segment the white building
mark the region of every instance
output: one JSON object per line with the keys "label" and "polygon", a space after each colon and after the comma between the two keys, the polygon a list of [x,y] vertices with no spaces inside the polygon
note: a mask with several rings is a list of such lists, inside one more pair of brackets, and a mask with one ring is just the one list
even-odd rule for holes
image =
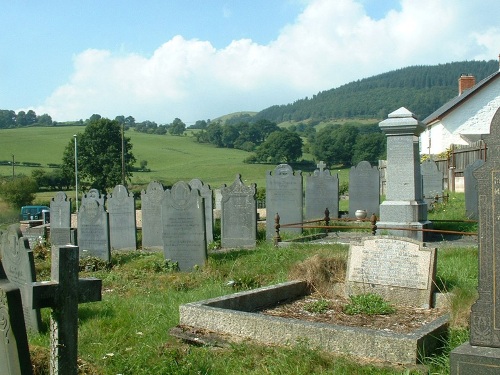
{"label": "white building", "polygon": [[500,70],[476,84],[474,76],[462,75],[459,79],[459,95],[448,102],[427,117],[423,122],[426,126],[426,130],[420,135],[420,154],[439,154],[445,152],[451,144],[466,145],[481,139],[484,134],[489,134],[489,129],[493,116],[500,105]]}

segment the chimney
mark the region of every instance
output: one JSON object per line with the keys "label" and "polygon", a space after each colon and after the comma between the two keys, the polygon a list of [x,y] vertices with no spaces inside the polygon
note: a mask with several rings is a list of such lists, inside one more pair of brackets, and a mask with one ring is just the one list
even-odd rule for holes
{"label": "chimney", "polygon": [[475,77],[472,75],[468,74],[462,74],[458,81],[459,91],[459,95],[461,95],[465,90],[469,89],[475,85]]}

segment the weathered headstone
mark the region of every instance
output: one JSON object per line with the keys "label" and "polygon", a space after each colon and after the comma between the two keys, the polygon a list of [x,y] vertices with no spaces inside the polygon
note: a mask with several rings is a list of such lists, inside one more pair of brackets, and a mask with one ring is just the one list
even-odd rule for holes
{"label": "weathered headstone", "polygon": [[337,174],[332,175],[328,169],[325,169],[326,165],[322,160],[317,166],[319,168],[315,170],[312,175],[306,176],[305,203],[306,220],[320,219],[324,218],[327,207],[332,218],[337,218],[339,210],[339,180]]}
{"label": "weathered headstone", "polygon": [[474,175],[474,171],[481,167],[485,163],[480,158],[473,163],[465,168],[464,173],[465,202],[466,215],[468,219],[474,220],[478,220],[479,216],[478,199],[478,191],[477,180]]}
{"label": "weathered headstone", "polygon": [[257,232],[257,213],[256,190],[256,183],[249,186],[244,185],[241,179],[241,175],[238,174],[233,184],[228,187],[224,184],[221,189],[222,198],[221,205],[221,246],[224,248],[233,248],[242,247],[251,248],[256,246]]}
{"label": "weathered headstone", "polygon": [[351,167],[349,175],[349,217],[354,219],[356,210],[365,210],[368,218],[374,213],[378,218],[380,215],[380,173],[377,166],[373,166],[367,161],[361,161],[355,166]]}
{"label": "weathered headstone", "polygon": [[78,213],[78,245],[80,249],[80,257],[96,257],[109,262],[111,257],[110,250],[109,228],[108,215],[100,201],[105,200],[95,199],[90,196],[85,195],[82,199],[80,209]]}
{"label": "weathered headstone", "polygon": [[422,177],[423,191],[424,200],[427,204],[429,208],[433,201],[434,202],[436,196],[442,198],[444,189],[443,174],[438,168],[437,164],[431,159],[426,159],[421,165],[421,173]]}
{"label": "weathered headstone", "polygon": [[[294,172],[291,166],[284,164],[279,164],[274,170],[274,176],[271,171],[268,171],[266,177],[266,239],[272,239],[275,233],[274,222],[274,216],[278,213],[280,217],[280,221],[281,225],[302,223],[303,219],[303,182],[301,170]],[[287,232],[297,234],[302,232],[302,228],[291,228],[281,227],[281,233]]]}
{"label": "weathered headstone", "polygon": [[204,200],[205,214],[206,230],[206,234],[207,244],[214,241],[213,232],[213,220],[214,222],[213,213],[213,192],[208,184],[204,184],[201,180],[197,179],[192,179],[189,183],[190,189],[197,189]]}
{"label": "weathered headstone", "polygon": [[194,266],[202,266],[205,264],[207,257],[206,230],[204,214],[205,210],[202,198],[197,189],[191,189],[187,183],[183,181],[179,181],[173,185],[172,189],[164,191],[164,197],[162,201],[161,214],[163,229],[163,238],[164,254],[165,258],[177,262],[181,271],[188,271],[192,270]]}
{"label": "weathered headstone", "polygon": [[418,136],[425,128],[424,124],[417,120],[414,114],[403,107],[389,114],[388,118],[378,124],[387,137],[387,174],[386,199],[380,206],[380,221],[376,223],[379,230],[384,230],[393,235],[407,237],[423,241],[426,237],[421,230],[432,225],[427,219],[427,205],[423,200],[420,166],[419,141]]}
{"label": "weathered headstone", "polygon": [[500,374],[500,253],[499,249],[500,243],[500,136],[500,109],[497,109],[490,126],[490,135],[485,137],[488,148],[488,160],[474,172],[477,182],[479,194],[479,263],[478,298],[472,307],[470,318],[470,341],[463,344],[451,352],[450,359],[450,371],[452,375],[487,374]]}
{"label": "weathered headstone", "polygon": [[98,201],[98,203],[102,206],[106,205],[105,204],[105,195],[101,195],[98,189],[90,189],[86,194],[82,196],[82,204],[85,199],[89,199]]}
{"label": "weathered headstone", "polygon": [[112,250],[136,250],[137,246],[136,222],[135,199],[133,193],[129,193],[126,187],[122,185],[116,185],[112,193],[108,195],[107,204],[109,219],[110,245]]}
{"label": "weathered headstone", "polygon": [[142,228],[142,246],[144,250],[160,250],[163,246],[162,232],[163,228],[161,218],[161,204],[164,194],[164,186],[159,182],[153,181],[148,184],[147,189],[141,191]]}
{"label": "weathered headstone", "polygon": [[353,295],[372,293],[380,295],[385,299],[400,306],[412,306],[422,308],[430,308],[432,304],[432,298],[435,286],[436,258],[436,249],[426,247],[420,242],[413,240],[387,236],[381,237],[366,237],[350,244],[348,259],[348,265],[346,281],[346,295]]}
{"label": "weathered headstone", "polygon": [[[23,314],[20,289],[5,279],[0,279],[0,374],[5,375],[32,375],[33,373],[30,356],[27,336]],[[0,269],[2,265],[0,261]]]}
{"label": "weathered headstone", "polygon": [[23,237],[28,240],[29,246],[33,250],[37,244],[41,244],[46,241],[47,237],[47,229],[46,225],[39,225],[37,226],[31,227],[27,227],[22,230]]}
{"label": "weathered headstone", "polygon": [[221,203],[222,197],[220,189],[215,189],[214,191],[215,199],[214,197],[215,203],[215,210],[221,210]]}
{"label": "weathered headstone", "polygon": [[50,206],[51,215],[50,230],[50,241],[52,246],[56,246],[71,244],[71,201],[64,192],[57,192],[55,196],[51,199]]}
{"label": "weathered headstone", "polygon": [[27,331],[38,332],[41,326],[41,318],[39,309],[34,309],[31,301],[32,291],[32,283],[36,281],[35,267],[34,263],[33,254],[29,247],[27,239],[23,237],[19,228],[15,225],[11,225],[7,231],[0,231],[1,236],[0,253],[4,270],[9,281],[20,289],[23,303],[23,307],[24,319]]}
{"label": "weathered headstone", "polygon": [[52,311],[50,321],[50,374],[59,375],[77,375],[78,371],[77,359],[78,349],[78,303],[101,301],[102,280],[93,278],[78,279],[79,261],[79,250],[77,246],[67,245],[56,249],[52,264],[51,277],[52,281],[33,283],[33,306],[37,308],[51,307]]}

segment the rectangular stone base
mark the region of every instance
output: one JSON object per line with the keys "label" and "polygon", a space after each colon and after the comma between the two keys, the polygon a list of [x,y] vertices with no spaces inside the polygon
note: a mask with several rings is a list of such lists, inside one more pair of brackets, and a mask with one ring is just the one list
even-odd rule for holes
{"label": "rectangular stone base", "polygon": [[475,375],[479,374],[484,375],[489,375],[500,374],[500,348],[473,346],[467,342],[453,350],[450,355],[450,375]]}
{"label": "rectangular stone base", "polygon": [[410,222],[406,223],[396,222],[382,222],[377,222],[377,235],[389,235],[399,237],[404,237],[413,239],[422,242],[428,241],[429,237],[428,233],[421,231],[424,229],[431,228],[432,222],[428,221],[422,222]]}

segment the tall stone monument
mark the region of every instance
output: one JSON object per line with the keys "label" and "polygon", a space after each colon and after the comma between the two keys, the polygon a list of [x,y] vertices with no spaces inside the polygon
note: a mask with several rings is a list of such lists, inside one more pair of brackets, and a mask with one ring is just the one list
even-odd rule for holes
{"label": "tall stone monument", "polygon": [[386,200],[380,205],[380,220],[377,224],[379,230],[386,230],[392,235],[412,238],[424,242],[424,232],[419,230],[430,226],[431,222],[427,220],[427,204],[423,201],[422,184],[419,158],[419,136],[425,129],[424,124],[417,120],[414,114],[403,107],[389,114],[387,119],[378,124],[387,137],[387,175]]}
{"label": "tall stone monument", "polygon": [[[274,222],[274,216],[278,213],[281,219],[281,224],[291,224],[302,223],[303,219],[303,182],[301,170],[294,172],[291,166],[287,164],[279,164],[274,171],[274,175],[268,170],[266,177],[266,239],[272,239],[275,233]],[[289,228],[281,227],[281,233],[285,232],[297,234],[302,232],[302,228]]]}
{"label": "tall stone monument", "polygon": [[451,375],[486,374],[500,374],[500,237],[496,238],[500,233],[500,160],[500,109],[498,109],[493,118],[490,128],[490,135],[485,139],[488,146],[488,160],[474,172],[477,182],[479,197],[479,264],[478,299],[472,307],[470,321],[470,342],[465,343],[451,352],[450,361]]}
{"label": "tall stone monument", "polygon": [[306,219],[310,220],[317,219],[322,219],[325,215],[325,210],[328,208],[331,217],[336,218],[339,216],[339,180],[337,174],[332,175],[328,169],[325,169],[326,165],[323,161],[320,161],[317,166],[319,168],[314,171],[312,175],[306,176],[305,205]]}

